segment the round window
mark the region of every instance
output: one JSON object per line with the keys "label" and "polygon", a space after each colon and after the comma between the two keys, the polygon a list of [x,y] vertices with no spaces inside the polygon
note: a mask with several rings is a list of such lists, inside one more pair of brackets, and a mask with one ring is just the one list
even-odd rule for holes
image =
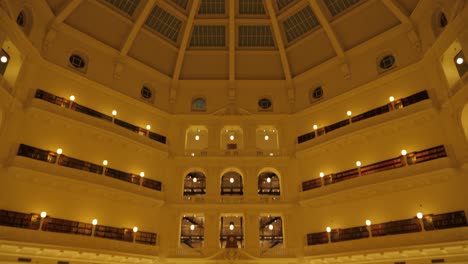
{"label": "round window", "polygon": [[394,66],[395,62],[396,61],[394,56],[392,55],[386,55],[380,60],[379,67],[384,70],[392,68]]}
{"label": "round window", "polygon": [[146,86],[143,86],[140,93],[141,93],[141,96],[146,99],[150,99],[152,96],[152,92],[150,88]]}
{"label": "round window", "polygon": [[446,13],[441,12],[440,15],[439,19],[439,23],[440,27],[444,28],[445,27],[447,26],[448,22],[447,18],[445,14]]}
{"label": "round window", "polygon": [[79,69],[83,69],[86,65],[85,61],[81,56],[74,54],[70,56],[69,61],[71,65],[75,68]]}
{"label": "round window", "polygon": [[267,110],[271,108],[272,104],[272,103],[269,99],[265,98],[263,98],[258,101],[258,106],[263,110]]}
{"label": "round window", "polygon": [[318,99],[322,97],[323,95],[323,91],[322,87],[318,87],[314,89],[312,93],[312,97],[315,99]]}
{"label": "round window", "polygon": [[206,103],[205,99],[201,98],[197,98],[193,100],[192,105],[192,110],[197,111],[204,111],[206,108]]}
{"label": "round window", "polygon": [[18,15],[16,21],[16,22],[19,26],[24,27],[25,23],[25,16],[23,11],[21,11]]}

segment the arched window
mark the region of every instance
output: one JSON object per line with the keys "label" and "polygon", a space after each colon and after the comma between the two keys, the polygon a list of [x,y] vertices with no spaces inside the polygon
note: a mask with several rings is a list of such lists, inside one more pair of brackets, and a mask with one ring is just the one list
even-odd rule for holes
{"label": "arched window", "polygon": [[259,111],[271,111],[272,109],[272,103],[270,99],[266,98],[262,98],[258,100],[258,103]]}
{"label": "arched window", "polygon": [[29,10],[30,9],[25,7],[25,8],[21,10],[18,14],[16,18],[16,22],[17,24],[23,31],[28,36],[32,28],[33,21],[32,16],[32,12]]}
{"label": "arched window", "polygon": [[206,181],[205,174],[202,172],[196,171],[188,173],[185,177],[184,182],[184,196],[198,195],[202,195],[206,193]]}
{"label": "arched window", "polygon": [[195,98],[192,102],[191,109],[193,111],[200,111],[198,112],[206,111],[206,102],[204,98],[198,97],[199,98]]}
{"label": "arched window", "polygon": [[243,195],[243,188],[242,177],[238,172],[230,171],[231,172],[227,172],[222,176],[221,181],[221,195]]}
{"label": "arched window", "polygon": [[10,56],[5,50],[1,49],[0,50],[0,75],[2,76],[4,75],[10,60]]}
{"label": "arched window", "polygon": [[17,17],[16,22],[20,27],[24,27],[25,25],[25,14],[23,10],[21,11],[20,12]]}
{"label": "arched window", "polygon": [[258,194],[261,195],[280,195],[280,183],[279,178],[275,173],[267,171],[260,173],[259,177],[258,178]]}
{"label": "arched window", "polygon": [[464,53],[462,49],[458,54],[455,55],[454,60],[455,65],[459,75],[461,78],[468,70],[468,64],[465,60]]}

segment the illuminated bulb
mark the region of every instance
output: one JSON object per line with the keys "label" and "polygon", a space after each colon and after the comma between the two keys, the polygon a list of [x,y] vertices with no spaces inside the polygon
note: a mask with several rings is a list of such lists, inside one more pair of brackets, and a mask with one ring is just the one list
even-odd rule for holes
{"label": "illuminated bulb", "polygon": [[191,156],[195,156],[195,153],[191,153]]}
{"label": "illuminated bulb", "polygon": [[314,124],[313,127],[314,130],[317,130],[318,128],[318,126]]}
{"label": "illuminated bulb", "polygon": [[356,161],[356,166],[360,167],[361,166],[361,162],[360,161]]}
{"label": "illuminated bulb", "polygon": [[117,111],[116,110],[112,110],[112,115],[115,116],[117,115]]}
{"label": "illuminated bulb", "polygon": [[265,180],[269,183],[271,182],[271,178],[269,177]]}
{"label": "illuminated bulb", "polygon": [[151,127],[148,123],[148,125],[146,125],[146,129],[149,130],[151,129]]}
{"label": "illuminated bulb", "polygon": [[273,153],[269,153],[270,156],[274,156],[274,154]]}
{"label": "illuminated bulb", "polygon": [[107,166],[108,165],[108,161],[106,160],[104,160],[103,163],[104,166]]}
{"label": "illuminated bulb", "polygon": [[325,175],[324,172],[320,172],[319,175],[322,179]]}
{"label": "illuminated bulb", "polygon": [[230,183],[234,183],[234,178],[230,177],[232,178],[229,179]]}
{"label": "illuminated bulb", "polygon": [[367,226],[370,226],[371,225],[371,221],[370,220],[366,220],[365,222]]}
{"label": "illuminated bulb", "polygon": [[[461,57],[460,57],[456,59],[456,63],[459,65],[463,64],[464,63],[464,59]],[[2,58],[2,62],[6,62],[7,61],[3,61],[3,56]]]}
{"label": "illuminated bulb", "polygon": [[92,225],[95,225],[93,226],[97,225],[98,221],[97,219],[93,219],[92,221]]}
{"label": "illuminated bulb", "polygon": [[407,153],[407,151],[406,150],[402,150],[401,153],[401,155],[405,156]]}
{"label": "illuminated bulb", "polygon": [[56,154],[62,154],[63,150],[60,148],[58,148],[56,152],[58,153]]}
{"label": "illuminated bulb", "polygon": [[231,230],[234,230],[234,225],[232,221],[229,226],[230,231]]}
{"label": "illuminated bulb", "polygon": [[230,135],[232,136],[229,136],[229,138],[231,141],[234,140],[235,136],[234,138],[234,135]]}
{"label": "illuminated bulb", "polygon": [[269,230],[273,230],[274,227],[271,223],[268,227]]}
{"label": "illuminated bulb", "polygon": [[326,232],[330,233],[331,231],[331,227],[326,227]]}
{"label": "illuminated bulb", "polygon": [[195,183],[198,181],[196,177],[195,177],[191,180]]}
{"label": "illuminated bulb", "polygon": [[199,134],[198,136],[197,134],[195,137],[195,141],[196,139],[198,141],[200,138]]}
{"label": "illuminated bulb", "polygon": [[416,215],[418,219],[422,219],[423,218],[423,214],[420,212],[419,211]]}
{"label": "illuminated bulb", "polygon": [[0,60],[2,63],[6,63],[8,60],[8,58],[4,55],[2,56],[1,56]]}
{"label": "illuminated bulb", "polygon": [[72,95],[68,98],[72,101],[76,100],[75,99],[75,96],[73,95]]}
{"label": "illuminated bulb", "polygon": [[352,114],[352,112],[351,111],[347,111],[346,115],[347,113],[347,116],[351,116]]}
{"label": "illuminated bulb", "polygon": [[392,102],[396,99],[392,96],[390,96],[389,99],[390,102]]}
{"label": "illuminated bulb", "polygon": [[190,230],[194,230],[195,229],[195,225],[193,224],[190,225]]}
{"label": "illuminated bulb", "polygon": [[139,176],[140,174],[140,177],[144,177],[145,175],[145,173],[144,172],[140,172]]}
{"label": "illuminated bulb", "polygon": [[138,232],[138,227],[134,226],[136,227],[133,227],[133,232],[136,232],[134,233]]}
{"label": "illuminated bulb", "polygon": [[269,140],[269,136],[267,135],[265,135],[264,138],[267,142]]}
{"label": "illuminated bulb", "polygon": [[45,218],[47,215],[48,214],[44,211],[40,213],[41,218]]}

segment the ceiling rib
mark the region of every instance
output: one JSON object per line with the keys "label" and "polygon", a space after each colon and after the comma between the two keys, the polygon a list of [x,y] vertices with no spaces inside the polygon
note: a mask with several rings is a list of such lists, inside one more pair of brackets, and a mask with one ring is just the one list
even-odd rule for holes
{"label": "ceiling rib", "polygon": [[156,0],[148,0],[148,1],[144,7],[140,15],[134,24],[125,42],[120,51],[121,55],[125,56],[128,52],[132,45],[139,31],[143,25],[150,13],[155,4]]}
{"label": "ceiling rib", "polygon": [[56,25],[62,23],[77,7],[81,4],[82,0],[71,0],[57,15],[54,20],[53,19],[52,25]]}
{"label": "ceiling rib", "polygon": [[338,57],[343,58],[345,54],[344,55],[344,50],[330,24],[316,0],[309,0],[310,5],[312,9],[323,28],[333,47]]}
{"label": "ceiling rib", "polygon": [[402,22],[400,23],[411,25],[413,24],[410,18],[409,19],[410,14],[405,10],[399,4],[392,0],[383,0],[384,5]]}

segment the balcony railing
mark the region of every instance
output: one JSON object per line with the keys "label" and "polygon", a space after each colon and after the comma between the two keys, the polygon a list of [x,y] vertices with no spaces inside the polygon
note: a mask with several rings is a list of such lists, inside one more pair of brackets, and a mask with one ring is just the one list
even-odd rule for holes
{"label": "balcony railing", "polygon": [[405,156],[401,156],[357,168],[333,174],[325,175],[322,180],[320,177],[302,182],[302,190],[305,191],[346,180],[374,173],[403,167],[407,164],[410,165],[419,163],[440,158],[448,156],[443,145],[420,151],[409,153]]}
{"label": "balcony railing", "polygon": [[39,89],[36,90],[35,98],[43,100],[65,108],[68,108],[74,111],[88,115],[105,121],[112,122],[117,125],[139,134],[147,137],[153,140],[161,143],[166,145],[166,137],[129,123],[122,120],[116,119],[110,116],[97,111],[69,100],[52,94]]}
{"label": "balcony railing", "polygon": [[38,230],[40,226],[40,215],[31,213],[29,214],[4,210],[0,210],[0,225],[5,226],[21,228]]}
{"label": "balcony railing", "polygon": [[352,240],[364,238],[368,238],[369,236],[369,231],[368,231],[366,226],[360,226],[358,227],[348,228],[344,229],[340,229],[332,230],[331,233],[331,241],[334,242]]}
{"label": "balcony railing", "polygon": [[75,221],[61,219],[49,217],[43,218],[42,230],[45,231],[64,233],[73,234],[85,235],[86,236],[91,236],[92,234],[93,224],[82,223]]}
{"label": "balcony railing", "polygon": [[390,112],[391,110],[398,109],[417,103],[424,100],[429,99],[428,92],[425,90],[404,98],[402,98],[391,103],[373,109],[348,119],[343,120],[327,126],[319,128],[315,131],[309,132],[305,134],[298,136],[297,140],[298,144],[306,142],[315,138],[331,132],[338,129],[354,123],[386,113]]}

